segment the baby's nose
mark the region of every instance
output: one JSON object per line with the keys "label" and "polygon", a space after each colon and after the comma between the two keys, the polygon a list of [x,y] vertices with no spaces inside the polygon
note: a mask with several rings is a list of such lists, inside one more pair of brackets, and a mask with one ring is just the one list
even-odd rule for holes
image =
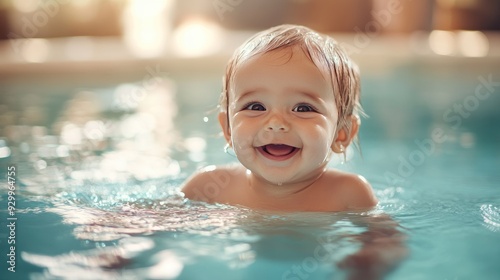
{"label": "baby's nose", "polygon": [[287,121],[281,116],[279,116],[276,114],[275,114],[272,116],[271,117],[266,125],[266,130],[268,131],[272,131],[276,132],[280,131],[281,132],[285,132],[289,130],[289,125]]}

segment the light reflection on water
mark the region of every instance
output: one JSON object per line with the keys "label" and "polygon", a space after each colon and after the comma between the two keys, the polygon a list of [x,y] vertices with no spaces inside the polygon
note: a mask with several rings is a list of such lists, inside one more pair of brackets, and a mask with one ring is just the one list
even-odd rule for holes
{"label": "light reflection on water", "polygon": [[[365,215],[353,214],[281,214],[263,213],[241,208],[219,205],[210,205],[185,200],[179,193],[172,192],[160,200],[138,198],[134,201],[96,206],[93,197],[86,200],[70,198],[76,195],[63,194],[58,197],[59,202],[54,203],[44,211],[58,214],[63,218],[62,223],[74,226],[73,234],[77,239],[104,245],[99,248],[50,256],[38,254],[26,251],[21,254],[24,261],[45,269],[44,274],[32,274],[33,279],[50,279],[54,277],[72,278],[76,273],[87,271],[86,279],[130,278],[189,279],[195,269],[199,269],[206,265],[208,275],[219,276],[223,279],[234,279],[234,270],[246,272],[252,265],[279,262],[276,278],[295,265],[300,265],[304,260],[313,256],[312,249],[321,248],[327,252],[327,258],[318,263],[321,269],[311,272],[311,276],[323,278],[335,271],[334,265],[359,248],[358,235],[366,230],[363,226],[354,225],[353,221],[367,219]],[[220,266],[229,273],[226,277],[219,271],[214,271],[211,266]],[[149,265],[136,267],[145,261]],[[86,197],[80,193],[75,196]],[[156,192],[151,189],[145,192]]]}
{"label": "light reflection on water", "polygon": [[[81,279],[107,279],[111,278],[130,279],[144,278],[159,279],[198,279],[204,276],[199,271],[206,268],[206,274],[223,279],[233,279],[239,274],[263,273],[268,266],[274,267],[273,277],[279,277],[294,266],[299,265],[312,256],[315,248],[325,250],[327,258],[317,261],[315,269],[310,271],[311,277],[330,278],[336,270],[334,265],[360,248],[359,237],[374,220],[380,211],[369,213],[271,213],[224,205],[213,205],[186,200],[178,188],[184,177],[165,176],[160,178],[131,182],[109,182],[97,180],[92,177],[82,181],[66,180],[64,186],[34,193],[28,183],[25,194],[42,203],[46,206],[21,212],[28,214],[45,215],[52,212],[62,218],[61,223],[71,226],[73,237],[91,244],[90,249],[47,255],[25,250],[21,254],[24,261],[44,270],[30,274],[32,279],[74,278],[76,274],[82,273]],[[391,205],[397,204],[397,192],[387,190],[387,199],[391,198]],[[243,275],[241,279],[253,279]],[[343,275],[337,271],[335,275]]]}

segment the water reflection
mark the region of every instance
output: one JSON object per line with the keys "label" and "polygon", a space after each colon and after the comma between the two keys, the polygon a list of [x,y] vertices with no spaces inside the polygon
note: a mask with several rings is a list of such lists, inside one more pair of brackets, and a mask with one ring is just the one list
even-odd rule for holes
{"label": "water reflection", "polygon": [[499,232],[500,230],[500,207],[496,207],[498,206],[483,204],[485,205],[481,205],[480,209],[484,224],[488,229],[494,232]]}
{"label": "water reflection", "polygon": [[[4,127],[5,137],[0,148],[0,156],[14,160],[21,170],[22,181],[26,186],[25,190],[29,192],[48,195],[59,190],[80,184],[91,182],[130,182],[177,176],[180,171],[178,163],[170,157],[173,143],[177,142],[179,137],[174,125],[174,119],[177,113],[175,98],[175,83],[164,78],[147,76],[141,83],[129,84],[129,91],[124,91],[122,85],[113,90],[103,89],[81,90],[68,99],[60,109],[56,106],[26,106],[13,113],[24,118],[15,118]],[[124,98],[133,102],[128,102],[128,107],[122,107]],[[55,122],[47,121],[55,116]],[[112,94],[120,90],[122,94]],[[38,123],[45,126],[34,125]],[[134,94],[140,91],[140,95]]]}
{"label": "water reflection", "polygon": [[47,273],[41,274],[33,274],[32,277],[38,279],[52,279],[55,277],[68,278],[75,278],[75,275],[79,275],[77,279],[136,279],[145,277],[149,279],[175,279],[183,269],[183,265],[180,259],[172,252],[168,250],[161,251],[153,256],[154,264],[147,268],[138,268],[126,270],[118,270],[130,264],[130,259],[140,254],[153,248],[155,244],[151,239],[139,237],[123,238],[119,241],[117,246],[90,250],[85,252],[64,254],[57,256],[47,256],[23,252],[21,257],[30,263],[47,269]]}
{"label": "water reflection", "polygon": [[10,156],[11,154],[11,150],[7,145],[6,141],[2,139],[0,139],[0,159],[2,158],[6,158]]}
{"label": "water reflection", "polygon": [[[63,217],[63,223],[75,226],[73,233],[77,238],[104,245],[100,248],[54,256],[39,255],[28,252],[23,253],[23,260],[47,270],[40,279],[74,276],[75,271],[86,270],[96,279],[111,277],[127,278],[196,279],[208,275],[217,276],[221,279],[230,279],[236,275],[252,275],[264,273],[278,278],[293,275],[300,269],[304,275],[319,279],[330,279],[332,274],[343,275],[335,266],[361,271],[365,279],[377,279],[371,273],[380,265],[380,269],[394,258],[400,258],[406,254],[406,249],[400,245],[403,236],[394,221],[376,213],[270,213],[229,206],[208,204],[188,201],[174,188],[169,188],[158,182],[134,186],[114,185],[79,188],[59,195],[54,205],[46,210]],[[132,264],[144,261],[144,255],[150,265],[139,268]],[[265,270],[266,263],[273,263],[273,271]],[[378,260],[376,256],[382,252],[382,259]],[[212,268],[200,274],[207,266]]]}

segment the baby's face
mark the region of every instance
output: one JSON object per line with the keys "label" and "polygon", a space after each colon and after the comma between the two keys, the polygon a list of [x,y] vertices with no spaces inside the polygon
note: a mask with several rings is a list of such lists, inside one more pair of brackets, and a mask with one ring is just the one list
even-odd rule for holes
{"label": "baby's face", "polygon": [[265,180],[277,184],[298,183],[320,175],[326,167],[330,157],[331,147],[334,140],[338,115],[331,84],[326,80],[318,69],[299,48],[294,48],[292,53],[292,49],[277,50],[251,59],[243,63],[235,73],[233,87],[228,99],[229,129],[223,132],[231,139],[234,150],[240,162],[254,174]]}

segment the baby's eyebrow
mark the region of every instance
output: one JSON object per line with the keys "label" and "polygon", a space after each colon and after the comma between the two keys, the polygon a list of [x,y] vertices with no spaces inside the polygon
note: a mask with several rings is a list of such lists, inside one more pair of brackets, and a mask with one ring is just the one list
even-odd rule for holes
{"label": "baby's eyebrow", "polygon": [[[286,91],[294,94],[297,94],[313,101],[316,102],[322,103],[323,101],[321,97],[319,95],[312,92],[308,90],[295,88],[289,88],[291,89],[286,89]],[[260,94],[265,92],[265,88],[256,88],[254,89],[246,90],[241,94],[235,98],[235,102],[246,99],[246,98],[250,98],[254,95]]]}
{"label": "baby's eyebrow", "polygon": [[296,90],[292,90],[292,91],[304,96],[308,97],[308,98],[313,100],[317,102],[321,102],[322,100],[322,98],[316,94],[310,92],[305,90],[300,90],[294,89]]}
{"label": "baby's eyebrow", "polygon": [[249,96],[255,95],[256,93],[261,92],[262,92],[262,89],[251,89],[253,90],[248,90],[243,93],[235,98],[235,100],[236,102],[240,100],[248,97]]}

